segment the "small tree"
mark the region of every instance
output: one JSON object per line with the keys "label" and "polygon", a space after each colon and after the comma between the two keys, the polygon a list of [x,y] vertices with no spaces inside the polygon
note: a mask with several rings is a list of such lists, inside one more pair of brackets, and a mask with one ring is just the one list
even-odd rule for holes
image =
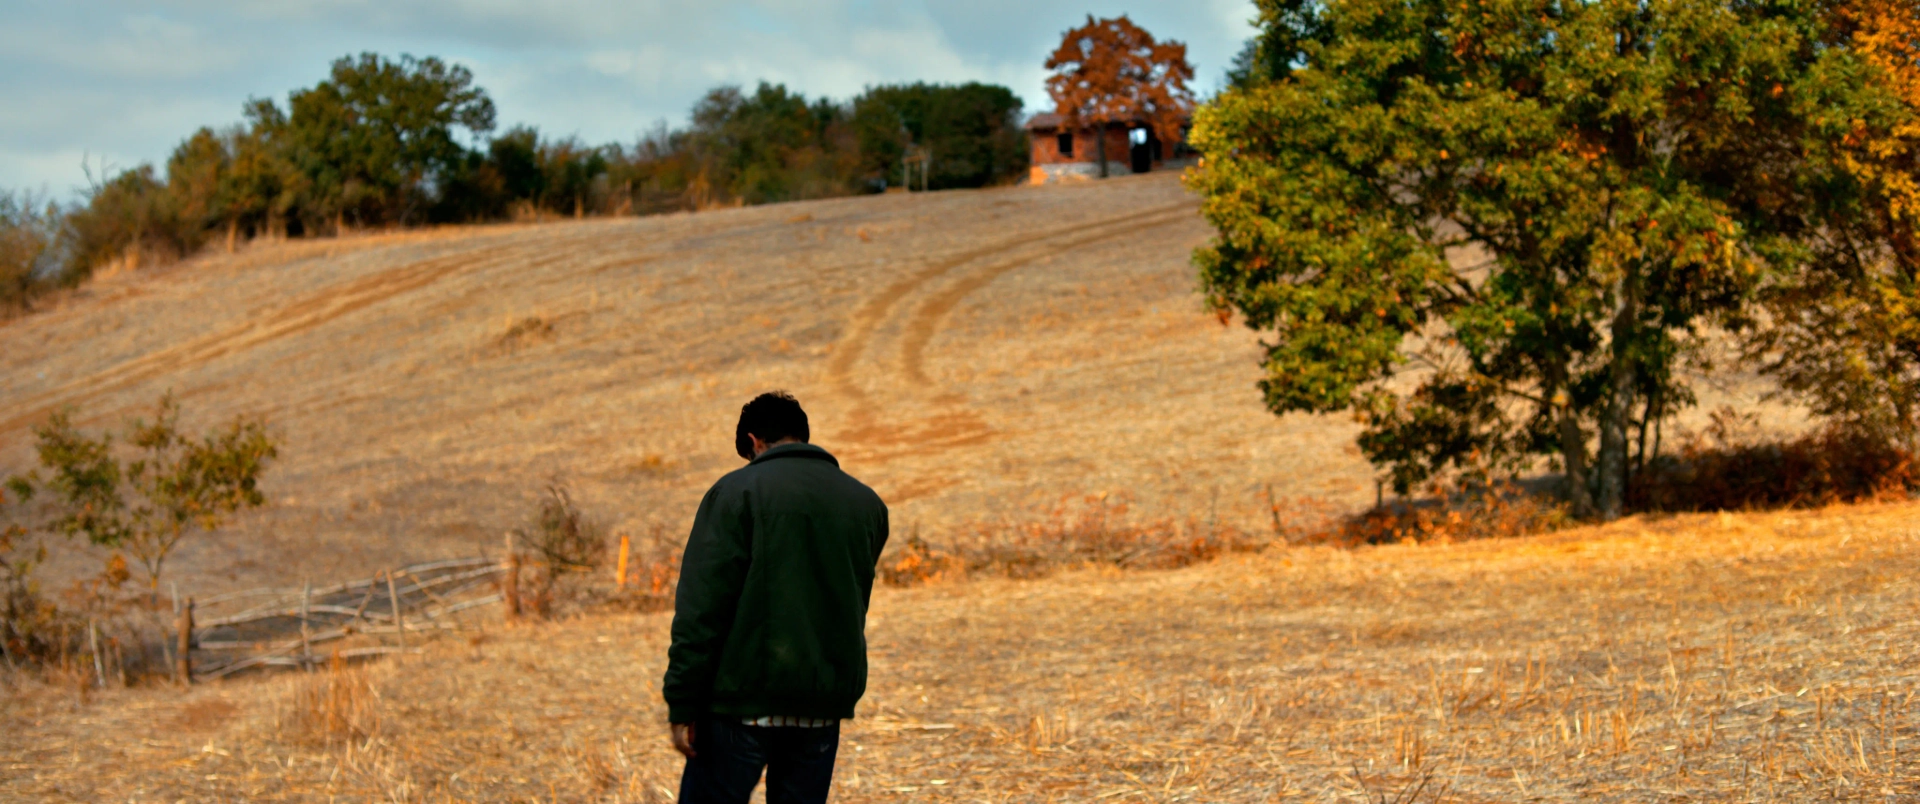
{"label": "small tree", "polygon": [[112,433],[89,437],[73,425],[70,412],[55,413],[46,424],[34,428],[40,464],[47,476],[30,475],[27,483],[37,482],[53,495],[59,509],[53,527],[68,536],[84,536],[92,543],[130,553],[142,567],[150,594],[157,593],[159,579],[169,554],[192,532],[217,530],[234,512],[263,505],[266,497],[258,490],[258,480],[277,454],[277,445],[261,419],[242,416],[196,440],[179,430],[179,404],[168,394],[159,403],[153,421],[135,420],[126,430],[126,443],[136,451],[133,458],[123,461],[116,453]]}
{"label": "small tree", "polygon": [[1187,84],[1195,73],[1186,58],[1186,45],[1175,40],[1159,41],[1124,15],[1116,18],[1095,20],[1090,14],[1086,25],[1066,31],[1061,44],[1044,64],[1053,74],[1047,80],[1047,88],[1068,131],[1093,128],[1101,178],[1107,177],[1106,130],[1114,123],[1144,122],[1164,142],[1179,142],[1183,123],[1195,104]]}

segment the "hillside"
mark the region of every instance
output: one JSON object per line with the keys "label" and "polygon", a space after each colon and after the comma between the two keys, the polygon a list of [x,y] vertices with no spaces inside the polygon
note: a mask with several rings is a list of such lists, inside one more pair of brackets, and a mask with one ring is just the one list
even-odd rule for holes
{"label": "hillside", "polygon": [[1263,528],[1265,490],[1350,506],[1372,500],[1371,473],[1352,447],[1349,422],[1298,417],[1277,421],[1259,407],[1255,338],[1204,313],[1194,295],[1188,254],[1209,232],[1172,173],[1091,185],[871,197],[658,217],[466,228],[270,244],[98,283],[57,310],[0,325],[0,472],[30,467],[30,426],[64,405],[95,426],[137,414],[170,388],[183,400],[191,425],[245,412],[266,413],[286,440],[268,480],[272,506],[181,556],[184,590],[354,575],[412,560],[496,550],[504,529],[523,523],[544,483],[560,477],[592,513],[620,532],[681,534],[704,487],[737,464],[730,433],[739,405],[759,390],[789,388],[812,411],[816,439],[888,499],[902,532],[931,532],[1048,509],[1069,497],[1120,492],[1162,517],[1209,517]]}
{"label": "hillside", "polygon": [[[678,537],[707,484],[739,463],[730,446],[737,406],[762,389],[788,388],[810,408],[819,442],[888,499],[901,532],[927,535],[1043,516],[1065,501],[1116,493],[1152,518],[1227,524],[1258,533],[1269,527],[1268,499],[1305,499],[1334,512],[1371,503],[1374,475],[1351,442],[1355,427],[1346,417],[1271,416],[1260,407],[1257,337],[1200,309],[1188,256],[1210,233],[1172,172],[1093,183],[868,197],[666,216],[475,227],[274,243],[97,281],[55,310],[0,325],[0,475],[31,467],[30,426],[64,405],[95,427],[139,414],[169,389],[181,396],[191,426],[245,412],[268,414],[285,445],[266,485],[272,505],[184,552],[173,566],[185,591],[360,575],[415,560],[496,551],[503,531],[524,522],[544,483],[565,480],[590,512],[619,533]],[[1702,385],[1703,407],[1755,400],[1752,383]]]}

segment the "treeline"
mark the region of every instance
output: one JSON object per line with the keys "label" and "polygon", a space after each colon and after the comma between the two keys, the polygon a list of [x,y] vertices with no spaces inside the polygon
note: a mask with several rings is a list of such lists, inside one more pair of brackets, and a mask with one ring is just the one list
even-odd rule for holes
{"label": "treeline", "polygon": [[552,138],[527,125],[495,133],[495,105],[466,68],[430,57],[390,59],[369,53],[334,61],[328,79],[290,94],[285,105],[257,98],[245,104],[245,123],[226,129],[202,128],[181,142],[163,168],[144,164],[99,178],[79,204],[64,208],[27,194],[0,193],[0,311],[24,309],[41,292],[82,281],[102,265],[176,260],[214,243],[230,248],[253,237],[329,236],[364,229],[561,216],[645,214],[878,192],[903,183],[902,158],[915,148],[932,154],[927,184],[934,189],[977,187],[1012,181],[1027,169],[1027,148],[1020,126],[1022,101],[1008,88],[975,83],[953,86],[921,83],[875,87],[846,102],[808,97],[779,85],[715,88],[698,101],[685,128],[660,126],[629,144],[589,145],[574,137]]}

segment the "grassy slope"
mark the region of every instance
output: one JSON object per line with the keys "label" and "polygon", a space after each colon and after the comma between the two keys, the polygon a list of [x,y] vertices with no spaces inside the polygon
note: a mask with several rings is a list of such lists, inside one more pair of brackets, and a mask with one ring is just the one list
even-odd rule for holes
{"label": "grassy slope", "polygon": [[[1427,801],[1900,801],[1920,797],[1920,585],[1920,504],[1785,513],[1641,519],[1523,540],[1354,550],[1282,549],[1170,572],[1075,572],[1042,582],[979,581],[877,593],[870,630],[874,685],[844,738],[837,801],[1347,801],[1362,788],[1391,795],[1432,774]],[[667,615],[608,616],[501,630],[370,669],[382,723],[377,737],[351,750],[313,748],[276,727],[302,677],[257,678],[179,693],[109,691],[82,705],[71,691],[35,690],[6,700],[14,722],[0,732],[0,798],[12,800],[495,801],[665,801],[677,778],[656,692],[665,647]]]}
{"label": "grassy slope", "polygon": [[[572,482],[587,508],[621,531],[682,533],[705,486],[735,465],[730,432],[737,407],[755,391],[784,386],[808,404],[820,442],[889,499],[902,526],[932,533],[967,522],[1047,508],[1072,495],[1125,491],[1165,517],[1216,516],[1257,528],[1265,487],[1348,506],[1371,500],[1370,472],[1351,445],[1352,426],[1342,418],[1272,418],[1260,409],[1254,336],[1204,314],[1193,295],[1187,255],[1208,231],[1171,173],[1089,185],[861,198],[665,217],[474,228],[271,245],[100,284],[62,309],[0,326],[0,472],[29,467],[30,423],[67,404],[98,425],[133,414],[173,388],[198,422],[245,411],[268,413],[286,437],[285,460],[268,478],[274,507],[182,556],[182,589],[205,595],[233,585],[351,576],[407,561],[496,549],[502,531],[523,521],[541,484],[558,475]],[[527,316],[548,322],[551,331],[508,335]]]}
{"label": "grassy slope", "polygon": [[[284,458],[267,479],[272,507],[186,549],[172,567],[184,593],[206,596],[230,587],[358,576],[398,563],[495,550],[504,530],[523,522],[544,482],[563,477],[590,511],[627,534],[682,534],[700,492],[735,465],[730,430],[737,406],[756,391],[784,386],[809,405],[819,442],[890,500],[902,529],[932,536],[982,520],[1033,518],[1071,496],[1121,492],[1154,518],[1208,520],[1260,531],[1266,496],[1308,498],[1337,510],[1371,502],[1373,472],[1360,460],[1345,416],[1272,418],[1259,405],[1256,337],[1239,326],[1222,326],[1198,307],[1187,255],[1208,233],[1172,173],[1077,185],[848,199],[663,217],[480,227],[271,244],[97,283],[56,311],[0,324],[0,475],[31,466],[30,425],[63,405],[97,426],[139,413],[169,388],[182,397],[193,425],[241,412],[267,413],[285,438]],[[1702,385],[1703,406],[1754,401],[1752,383]],[[91,573],[98,558],[74,556],[64,569]]]}

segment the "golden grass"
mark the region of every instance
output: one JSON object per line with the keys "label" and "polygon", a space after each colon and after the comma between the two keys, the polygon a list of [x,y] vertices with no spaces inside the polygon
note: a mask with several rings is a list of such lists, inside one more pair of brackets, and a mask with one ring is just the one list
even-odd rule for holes
{"label": "golden grass", "polygon": [[[877,591],[869,628],[874,685],[844,737],[835,800],[864,801],[1904,801],[1920,796],[1920,584],[1920,503],[1790,512],[1638,518],[1539,537],[1419,546],[1278,548],[1170,571],[1079,570],[1040,581],[990,579]],[[0,755],[11,757],[0,798],[24,800],[483,801],[666,801],[678,778],[657,695],[668,615],[603,616],[493,631],[479,641],[438,641],[424,655],[369,666],[382,723],[377,738],[324,750],[279,729],[273,713],[311,680],[262,678],[179,693],[107,690],[83,706],[56,693],[17,693],[6,705],[15,722],[0,738]],[[188,711],[213,699],[236,707],[224,723],[188,725]]]}
{"label": "golden grass", "polygon": [[284,739],[328,747],[370,741],[379,734],[381,706],[377,690],[368,680],[362,668],[348,666],[336,652],[324,672],[307,675],[296,688],[276,727],[277,734]]}
{"label": "golden grass", "polygon": [[[94,284],[44,313],[0,323],[0,475],[28,468],[28,426],[59,405],[78,405],[86,422],[114,421],[173,388],[194,418],[264,411],[284,431],[286,456],[264,486],[275,506],[183,551],[173,564],[184,595],[349,577],[425,559],[496,550],[550,477],[567,481],[586,511],[637,542],[624,607],[658,609],[696,499],[731,467],[731,420],[741,401],[771,386],[794,390],[813,412],[815,439],[890,501],[898,537],[979,565],[905,574],[930,585],[877,591],[871,630],[874,689],[846,733],[838,801],[1895,800],[1915,798],[1915,506],[1885,505],[1786,514],[1649,518],[1521,540],[1233,552],[1373,502],[1373,478],[1343,417],[1272,416],[1259,408],[1256,336],[1205,315],[1193,299],[1189,251],[1209,234],[1171,175],[1065,187],[875,197],[663,217],[487,227],[272,244]],[[657,693],[669,618],[657,611],[521,624],[347,673],[236,679],[183,692],[9,679],[0,708],[0,801],[660,801],[676,786]],[[1762,389],[1741,377],[1700,388],[1704,405],[1749,404]],[[1058,507],[1085,494],[1130,500],[1135,517]],[[99,557],[70,551],[68,576],[94,572]],[[1055,574],[1043,581],[997,578],[1034,563]]]}
{"label": "golden grass", "polygon": [[[816,441],[890,501],[897,522],[933,536],[985,519],[1024,519],[1067,494],[1126,491],[1167,517],[1192,517],[1217,498],[1222,517],[1258,523],[1260,488],[1357,504],[1368,498],[1370,470],[1350,448],[1351,424],[1336,418],[1275,419],[1259,407],[1255,336],[1205,315],[1193,297],[1189,252],[1208,236],[1194,200],[1169,173],[1072,188],[1024,188],[835,200],[648,218],[604,219],[269,244],[102,283],[53,311],[4,324],[8,348],[0,357],[0,475],[31,466],[29,425],[60,405],[77,405],[84,424],[111,422],[173,388],[193,420],[246,411],[268,414],[286,442],[264,488],[274,504],[171,561],[184,595],[361,575],[406,563],[498,549],[502,530],[520,523],[546,481],[560,477],[614,533],[685,532],[699,497],[718,475],[738,466],[730,433],[739,404],[761,390],[784,386],[809,406]],[[93,571],[97,557],[57,565],[72,575]]]}

